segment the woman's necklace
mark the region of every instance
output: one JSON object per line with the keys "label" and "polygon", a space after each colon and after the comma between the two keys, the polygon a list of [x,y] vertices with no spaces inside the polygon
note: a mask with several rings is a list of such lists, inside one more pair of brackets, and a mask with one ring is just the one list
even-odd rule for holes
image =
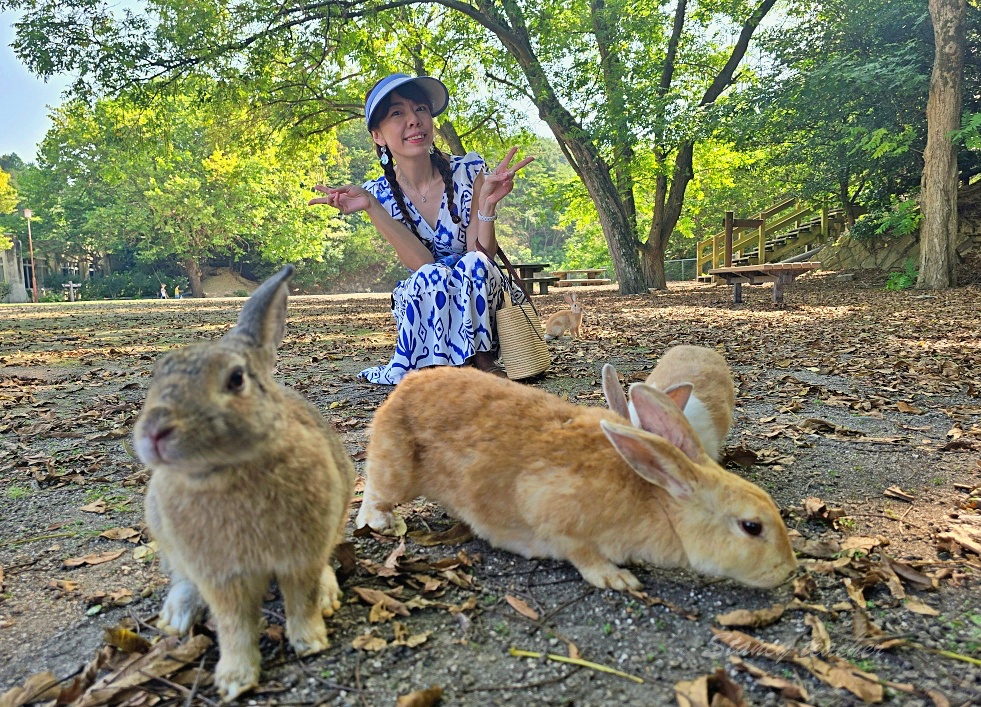
{"label": "woman's necklace", "polygon": [[425,192],[423,192],[414,186],[410,185],[404,178],[403,174],[403,183],[418,195],[421,199],[422,204],[427,202],[427,198],[434,184],[441,181],[440,179],[433,179],[427,187]]}

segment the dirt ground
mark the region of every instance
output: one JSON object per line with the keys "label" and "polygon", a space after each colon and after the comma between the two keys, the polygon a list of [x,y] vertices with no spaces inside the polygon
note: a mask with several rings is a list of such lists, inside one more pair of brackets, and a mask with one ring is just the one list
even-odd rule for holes
{"label": "dirt ground", "polygon": [[[685,343],[714,347],[726,355],[737,380],[737,414],[727,445],[730,468],[768,490],[783,511],[803,565],[795,583],[760,591],[682,571],[638,567],[644,595],[592,589],[567,562],[519,558],[474,539],[460,544],[399,543],[349,531],[340,571],[346,602],[328,624],[332,645],[324,654],[298,660],[283,637],[282,603],[274,587],[265,606],[262,685],[244,703],[290,705],[394,705],[399,696],[438,685],[445,705],[675,705],[677,690],[698,706],[700,685],[729,692],[733,704],[847,705],[881,701],[905,705],[981,705],[981,517],[978,510],[981,481],[981,285],[940,292],[886,292],[876,277],[840,283],[831,273],[798,279],[780,308],[772,304],[768,287],[744,288],[744,304],[733,305],[728,287],[682,285],[648,296],[621,296],[609,288],[585,289],[585,339],[553,342],[553,368],[534,384],[582,405],[602,405],[599,368],[612,361],[626,380],[643,378],[668,346]],[[130,452],[128,438],[144,397],[154,358],[173,347],[219,336],[236,318],[242,298],[0,306],[0,694],[47,670],[66,688],[77,674],[75,698],[98,676],[105,684],[78,704],[212,704],[219,699],[208,678],[217,656],[208,625],[185,661],[203,670],[153,667],[136,679],[103,629],[125,626],[154,642],[161,634],[150,626],[168,586],[141,522],[146,473]],[[370,417],[391,389],[357,381],[358,370],[387,360],[395,343],[387,296],[291,297],[287,335],[277,374],[315,403],[334,424],[361,472]],[[404,509],[410,531],[440,532],[454,525],[438,507],[420,500]],[[535,298],[543,317],[560,308],[562,293]],[[21,705],[10,693],[0,705]],[[142,643],[134,653],[160,651]],[[722,616],[742,608],[749,617]],[[678,686],[714,674],[711,681]]]}

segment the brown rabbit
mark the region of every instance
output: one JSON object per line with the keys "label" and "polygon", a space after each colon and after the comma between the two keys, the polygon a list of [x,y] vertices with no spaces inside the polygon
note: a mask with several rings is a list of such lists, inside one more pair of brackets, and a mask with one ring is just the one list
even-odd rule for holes
{"label": "brown rabbit", "polygon": [[713,349],[688,345],[679,345],[666,350],[645,382],[665,392],[676,401],[698,436],[707,454],[718,461],[732,422],[735,399],[735,392],[732,374],[723,356]]}
{"label": "brown rabbit", "polygon": [[170,352],[157,362],[145,404],[134,430],[135,449],[152,472],[146,499],[146,519],[171,575],[172,585],[160,614],[160,628],[179,633],[187,632],[208,606],[217,624],[220,653],[214,680],[226,701],[257,685],[260,667],[259,637],[262,599],[272,578],[277,579],[285,600],[286,633],[298,655],[316,654],[329,646],[323,617],[338,608],[341,594],[330,560],[334,546],[342,536],[355,481],[352,463],[330,426],[314,406],[272,378],[276,351],[285,333],[287,281],[295,269],[289,265],[259,287],[243,307],[237,324],[222,339]]}
{"label": "brown rabbit", "polygon": [[[366,487],[356,525],[391,534],[403,534],[406,524],[392,512],[394,505],[422,496],[441,504],[492,545],[529,557],[550,557],[569,560],[590,584],[622,590],[640,587],[638,580],[619,563],[648,562],[665,567],[689,567],[706,574],[732,578],[750,586],[771,587],[783,582],[797,564],[779,509],[762,489],[722,468],[705,454],[700,442],[676,404],[653,386],[633,387],[631,402],[646,429],[636,429],[615,413],[595,407],[579,407],[542,390],[460,368],[442,367],[410,373],[376,412],[367,454]],[[447,418],[463,422],[448,426]]]}
{"label": "brown rabbit", "polygon": [[[666,352],[645,382],[663,391],[679,406],[697,434],[707,454],[718,461],[732,422],[735,394],[731,373],[723,357],[713,350],[695,346],[676,346]],[[624,417],[630,417],[633,424],[638,425],[638,420],[630,411],[615,368],[610,364],[604,364],[602,372],[603,390],[609,409]]]}
{"label": "brown rabbit", "polygon": [[560,338],[568,329],[573,339],[579,338],[583,317],[583,305],[579,302],[576,293],[563,295],[566,303],[570,305],[569,309],[559,311],[551,315],[547,320],[544,326],[546,340]]}

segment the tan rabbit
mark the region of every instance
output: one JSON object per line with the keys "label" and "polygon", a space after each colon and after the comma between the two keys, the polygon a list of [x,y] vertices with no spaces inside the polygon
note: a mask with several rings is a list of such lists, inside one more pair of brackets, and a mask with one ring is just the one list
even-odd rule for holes
{"label": "tan rabbit", "polygon": [[[443,506],[491,544],[527,557],[548,557],[569,560],[592,585],[622,590],[641,587],[636,577],[619,564],[645,562],[665,567],[690,567],[705,574],[728,577],[751,586],[772,587],[785,580],[797,563],[777,507],[762,489],[720,467],[705,454],[698,439],[676,404],[653,386],[633,387],[631,403],[644,425],[658,434],[630,426],[625,418],[598,407],[579,407],[545,391],[461,368],[441,367],[408,375],[376,412],[367,453],[366,486],[356,525],[389,534],[403,534],[406,525],[393,511],[394,505],[422,496]],[[447,426],[447,418],[461,422]]]}
{"label": "tan rabbit", "polygon": [[719,459],[732,422],[735,394],[732,374],[723,356],[709,348],[687,345],[680,345],[667,349],[645,382],[667,393],[679,406],[698,436],[708,456],[715,460]]}
{"label": "tan rabbit", "polygon": [[547,320],[544,327],[546,341],[561,337],[568,329],[573,339],[579,338],[583,317],[583,305],[579,302],[576,293],[563,295],[566,303],[570,305],[569,309],[559,311],[551,315]]}
{"label": "tan rabbit", "polygon": [[271,377],[277,349],[285,333],[287,282],[294,269],[289,265],[260,286],[243,307],[237,324],[222,339],[170,352],[157,362],[145,403],[133,433],[138,456],[152,471],[146,501],[146,519],[171,575],[171,587],[160,614],[160,628],[179,633],[187,632],[208,606],[217,624],[220,653],[214,680],[226,701],[258,684],[260,666],[259,637],[262,600],[272,578],[277,579],[284,598],[287,635],[298,655],[316,654],[329,646],[323,617],[338,608],[341,594],[330,560],[334,546],[342,537],[355,480],[352,463],[330,426],[315,407]]}

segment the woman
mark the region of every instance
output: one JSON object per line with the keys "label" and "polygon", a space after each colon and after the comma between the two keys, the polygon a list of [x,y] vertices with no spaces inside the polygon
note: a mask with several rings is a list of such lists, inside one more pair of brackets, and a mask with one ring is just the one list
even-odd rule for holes
{"label": "woman", "polygon": [[366,96],[365,117],[384,175],[361,186],[314,187],[327,196],[311,199],[310,204],[328,204],[347,214],[363,210],[382,237],[392,245],[399,259],[412,273],[394,288],[392,310],[398,326],[397,350],[388,365],[366,369],[358,375],[374,383],[395,385],[411,370],[436,365],[471,365],[506,378],[506,373],[496,361],[495,312],[503,304],[504,284],[499,270],[492,261],[497,248],[495,225],[498,203],[513,189],[514,174],[535,158],[528,157],[511,166],[517,147],[491,172],[477,153],[447,157],[434,146],[434,117],[445,111],[449,96],[445,85],[433,77],[413,77],[397,73],[380,80]]}

